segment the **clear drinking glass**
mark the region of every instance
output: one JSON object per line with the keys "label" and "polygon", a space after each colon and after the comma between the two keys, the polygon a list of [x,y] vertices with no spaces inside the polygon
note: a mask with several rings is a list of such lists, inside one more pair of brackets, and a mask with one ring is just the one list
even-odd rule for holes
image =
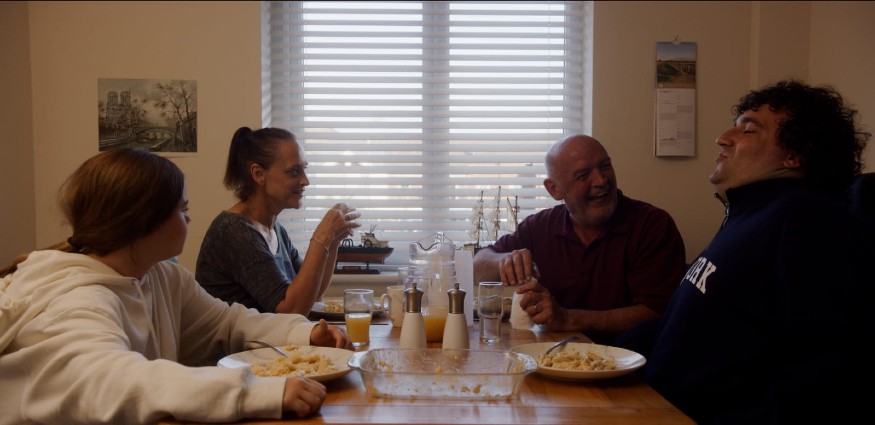
{"label": "clear drinking glass", "polygon": [[369,329],[372,317],[373,301],[373,290],[369,289],[346,289],[344,292],[344,310],[347,332],[355,348],[364,347],[369,345]]}
{"label": "clear drinking glass", "polygon": [[503,312],[503,287],[501,282],[480,282],[478,286],[478,313],[480,325],[480,341],[487,343],[494,343],[500,341],[500,329]]}

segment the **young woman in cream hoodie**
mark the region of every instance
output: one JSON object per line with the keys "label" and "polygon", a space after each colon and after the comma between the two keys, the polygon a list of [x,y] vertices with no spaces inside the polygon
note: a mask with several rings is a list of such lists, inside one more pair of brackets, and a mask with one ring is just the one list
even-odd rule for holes
{"label": "young woman in cream hoodie", "polygon": [[153,423],[169,415],[184,421],[229,422],[246,417],[280,418],[284,413],[300,417],[318,412],[327,391],[321,383],[305,378],[267,378],[254,376],[247,370],[202,365],[223,355],[241,351],[245,340],[256,339],[279,345],[294,344],[350,348],[348,337],[338,327],[308,321],[304,316],[293,314],[261,314],[237,304],[230,305],[207,294],[186,269],[168,260],[182,252],[189,221],[183,173],[171,161],[143,150],[115,149],[98,154],[82,164],[66,182],[60,204],[73,230],[72,236],[58,245],[23,256],[0,272],[0,406],[0,424]]}

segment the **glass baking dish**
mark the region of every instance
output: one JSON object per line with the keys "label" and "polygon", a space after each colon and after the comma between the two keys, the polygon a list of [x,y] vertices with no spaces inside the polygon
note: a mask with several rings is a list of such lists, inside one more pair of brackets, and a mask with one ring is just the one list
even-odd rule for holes
{"label": "glass baking dish", "polygon": [[359,371],[366,389],[372,396],[384,398],[453,398],[476,399],[499,399],[516,397],[524,377],[537,369],[537,363],[531,356],[513,352],[455,349],[390,349],[386,348],[355,353],[349,358],[348,365]]}

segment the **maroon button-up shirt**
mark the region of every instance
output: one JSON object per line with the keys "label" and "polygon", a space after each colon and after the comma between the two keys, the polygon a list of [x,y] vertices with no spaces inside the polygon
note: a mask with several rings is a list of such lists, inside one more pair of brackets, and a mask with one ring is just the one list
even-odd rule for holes
{"label": "maroon button-up shirt", "polygon": [[560,306],[572,309],[605,310],[642,304],[661,314],[685,273],[685,251],[682,238],[671,216],[665,211],[647,203],[629,198],[620,192],[616,212],[608,223],[606,234],[585,247],[574,233],[569,214],[564,204],[534,214],[522,220],[516,232],[503,236],[490,247],[497,252],[505,252],[525,248],[530,250],[541,276],[539,283],[548,289]]}

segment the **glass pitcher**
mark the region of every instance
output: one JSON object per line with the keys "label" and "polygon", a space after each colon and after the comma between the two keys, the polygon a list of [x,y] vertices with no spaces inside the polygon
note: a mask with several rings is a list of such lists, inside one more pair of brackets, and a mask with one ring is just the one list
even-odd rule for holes
{"label": "glass pitcher", "polygon": [[442,342],[449,305],[447,294],[448,290],[457,286],[458,282],[456,275],[454,256],[456,248],[455,244],[441,233],[435,233],[429,237],[410,244],[410,265],[417,268],[417,273],[429,279],[427,287],[423,289],[422,311],[426,329],[427,342]]}

